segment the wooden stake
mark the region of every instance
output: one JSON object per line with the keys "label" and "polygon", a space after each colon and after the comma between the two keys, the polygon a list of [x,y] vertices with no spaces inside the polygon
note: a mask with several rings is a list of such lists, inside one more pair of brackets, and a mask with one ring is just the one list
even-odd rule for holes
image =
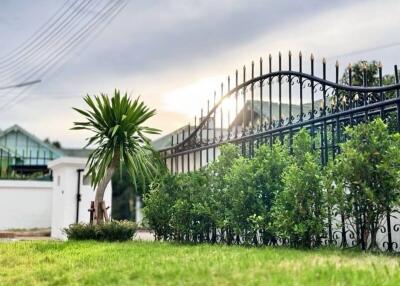
{"label": "wooden stake", "polygon": [[101,204],[101,208],[103,213],[104,219],[106,222],[109,221],[109,217],[107,211],[108,208],[105,206],[105,201],[102,201]]}
{"label": "wooden stake", "polygon": [[90,224],[93,224],[94,216],[94,210],[95,212],[94,205],[94,201],[91,201],[90,208],[88,210],[90,213]]}

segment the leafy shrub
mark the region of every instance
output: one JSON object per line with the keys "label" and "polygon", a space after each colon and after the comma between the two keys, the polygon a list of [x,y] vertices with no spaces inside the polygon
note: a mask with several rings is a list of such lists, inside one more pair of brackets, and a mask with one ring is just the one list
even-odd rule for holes
{"label": "leafy shrub", "polygon": [[143,210],[148,226],[154,231],[156,239],[162,239],[166,240],[172,237],[172,232],[173,230],[171,224],[172,212],[172,208],[176,200],[176,194],[179,193],[180,185],[179,187],[177,177],[169,173],[166,173],[150,186],[150,191],[143,196],[144,206]]}
{"label": "leafy shrub", "polygon": [[106,222],[100,224],[94,225],[82,223],[75,224],[71,224],[69,227],[64,229],[65,234],[69,240],[87,240],[110,241],[122,241],[131,240],[135,233],[137,228],[135,223],[128,221],[114,221]]}
{"label": "leafy shrub", "polygon": [[233,229],[235,222],[233,215],[233,200],[234,198],[228,188],[229,180],[228,176],[231,172],[234,164],[241,156],[238,147],[232,144],[226,144],[220,147],[220,156],[207,167],[209,182],[209,197],[213,210],[212,214],[215,224],[213,231],[212,242],[216,242],[216,228],[220,229],[221,234],[220,237],[221,241],[225,241],[229,244],[231,244],[233,240]]}
{"label": "leafy shrub", "polygon": [[255,155],[250,162],[252,171],[251,183],[253,187],[259,190],[260,199],[262,200],[262,207],[260,215],[258,216],[253,215],[251,219],[253,227],[253,231],[257,228],[260,230],[262,237],[263,244],[276,244],[277,240],[276,235],[272,227],[271,227],[273,219],[271,212],[272,207],[275,203],[276,197],[284,188],[283,175],[284,172],[293,161],[289,153],[289,148],[278,141],[271,147],[266,145],[261,146],[255,153]]}
{"label": "leafy shrub", "polygon": [[294,137],[293,148],[293,163],[283,172],[283,190],[277,194],[276,201],[272,213],[272,222],[277,234],[283,239],[287,239],[292,246],[310,247],[319,244],[324,232],[324,213],[325,195],[322,187],[321,174],[321,168],[316,153],[312,148],[312,138],[304,128]]}
{"label": "leafy shrub", "polygon": [[400,201],[400,133],[390,134],[388,126],[379,118],[371,122],[346,129],[347,141],[341,145],[342,151],[330,167],[330,172],[334,174],[329,183],[334,186],[336,200],[333,202],[341,213],[346,217],[348,224],[359,230],[357,234],[359,242],[366,248],[370,240],[369,248],[376,248],[376,235],[385,217],[393,211]]}
{"label": "leafy shrub", "polygon": [[294,137],[291,147],[278,141],[271,146],[263,145],[256,149],[253,157],[247,158],[241,155],[237,146],[230,144],[223,145],[220,149],[221,153],[217,160],[205,167],[193,172],[175,175],[167,174],[154,183],[144,199],[145,205],[144,212],[150,226],[154,231],[158,239],[192,242],[210,242],[256,244],[271,244],[275,245],[279,242],[295,247],[316,247],[324,243],[333,241],[334,232],[332,220],[336,221],[337,214],[349,221],[346,227],[354,223],[363,235],[364,242],[375,240],[377,231],[390,212],[394,211],[400,200],[400,134],[390,134],[386,125],[380,119],[373,122],[347,129],[346,134],[348,141],[341,145],[342,154],[336,155],[336,160],[330,161],[327,167],[322,166],[318,146],[307,130],[302,129]]}

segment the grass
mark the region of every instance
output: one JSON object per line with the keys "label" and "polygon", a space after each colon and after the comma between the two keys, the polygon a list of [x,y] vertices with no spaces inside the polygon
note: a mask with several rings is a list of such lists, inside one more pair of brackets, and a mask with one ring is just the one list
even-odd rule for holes
{"label": "grass", "polygon": [[400,285],[400,257],[377,254],[364,254],[359,252],[324,249],[307,251],[281,248],[248,248],[236,246],[200,245],[194,246],[155,242],[100,243],[96,242],[41,242],[10,242],[0,243],[0,285],[172,285]]}

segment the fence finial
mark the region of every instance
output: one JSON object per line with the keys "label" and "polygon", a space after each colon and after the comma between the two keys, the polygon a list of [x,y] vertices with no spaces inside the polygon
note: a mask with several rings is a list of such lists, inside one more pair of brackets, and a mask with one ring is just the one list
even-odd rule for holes
{"label": "fence finial", "polygon": [[363,70],[367,70],[367,64],[368,63],[364,62],[362,68]]}
{"label": "fence finial", "polygon": [[337,59],[335,65],[337,67],[339,67],[339,61]]}
{"label": "fence finial", "polygon": [[289,57],[292,55],[291,50],[290,49],[288,53]]}
{"label": "fence finial", "polygon": [[270,53],[269,55],[269,59],[272,59],[272,55]]}
{"label": "fence finial", "polygon": [[324,65],[325,63],[326,65],[326,61],[325,56],[322,61]]}
{"label": "fence finial", "polygon": [[352,64],[350,62],[348,65],[348,69],[351,70],[352,68]]}
{"label": "fence finial", "polygon": [[303,52],[299,51],[299,57],[302,57],[302,53]]}
{"label": "fence finial", "polygon": [[382,62],[379,61],[378,64],[378,68],[382,68],[383,67]]}
{"label": "fence finial", "polygon": [[310,58],[312,60],[314,60],[314,56],[312,52]]}

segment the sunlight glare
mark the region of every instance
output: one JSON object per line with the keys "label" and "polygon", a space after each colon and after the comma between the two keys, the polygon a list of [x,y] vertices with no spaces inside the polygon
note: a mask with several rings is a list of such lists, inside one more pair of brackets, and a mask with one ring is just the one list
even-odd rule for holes
{"label": "sunlight glare", "polygon": [[220,97],[220,84],[225,78],[221,76],[215,76],[201,79],[190,84],[171,91],[163,95],[163,100],[165,105],[165,109],[168,111],[181,113],[189,117],[194,117],[194,115],[200,116],[201,108],[203,108],[203,114],[206,115],[207,107],[207,100],[210,100],[210,110],[213,106],[214,91],[217,91],[217,102]]}

